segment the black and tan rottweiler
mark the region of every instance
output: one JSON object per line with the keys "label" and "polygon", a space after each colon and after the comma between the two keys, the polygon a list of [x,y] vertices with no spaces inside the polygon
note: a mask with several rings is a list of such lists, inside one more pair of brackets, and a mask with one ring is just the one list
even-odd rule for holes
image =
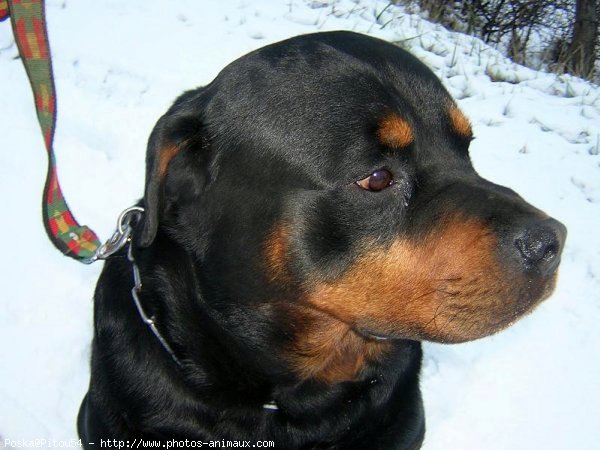
{"label": "black and tan rottweiler", "polygon": [[390,43],[350,32],[330,32],[302,36],[264,47],[231,63],[207,86],[184,93],[158,122],[149,139],[143,215],[136,225],[131,242],[143,285],[139,297],[165,345],[141,319],[131,295],[133,266],[123,250],[107,260],[95,293],[95,332],[92,346],[91,383],[79,415],[79,432],[85,442],[136,438],[250,441],[274,441],[278,449],[417,449],[423,440],[425,423],[419,384],[422,340],[449,343],[469,341],[496,333],[536,307],[552,291],[566,234],[566,227],[529,204],[511,190],[480,178],[469,159],[472,126],[434,74],[412,55]]}

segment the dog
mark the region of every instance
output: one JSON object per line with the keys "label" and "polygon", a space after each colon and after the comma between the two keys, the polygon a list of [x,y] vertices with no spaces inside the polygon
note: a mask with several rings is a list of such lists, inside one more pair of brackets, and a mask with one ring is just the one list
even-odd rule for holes
{"label": "dog", "polygon": [[425,418],[419,384],[423,341],[459,344],[499,332],[532,310],[553,291],[567,228],[529,204],[513,191],[480,178],[471,164],[468,147],[473,137],[471,124],[431,70],[406,51],[391,43],[351,32],[328,32],[300,36],[261,48],[231,63],[207,86],[183,93],[158,121],[148,140],[144,212],[132,226],[131,245],[107,259],[96,287],[90,385],[78,415],[78,432],[89,449],[104,439],[187,439],[199,441],[271,442],[280,449],[420,449],[424,438]]}

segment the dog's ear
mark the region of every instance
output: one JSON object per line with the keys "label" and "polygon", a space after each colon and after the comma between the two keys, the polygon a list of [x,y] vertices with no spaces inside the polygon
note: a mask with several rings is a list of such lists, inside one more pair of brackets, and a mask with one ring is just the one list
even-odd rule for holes
{"label": "dog's ear", "polygon": [[157,232],[164,199],[164,186],[170,162],[179,154],[189,152],[200,152],[203,146],[201,110],[186,99],[184,94],[166,114],[159,119],[152,132],[148,141],[146,161],[146,178],[144,200],[145,212],[140,226],[141,232],[138,244],[142,247],[147,247],[152,244]]}

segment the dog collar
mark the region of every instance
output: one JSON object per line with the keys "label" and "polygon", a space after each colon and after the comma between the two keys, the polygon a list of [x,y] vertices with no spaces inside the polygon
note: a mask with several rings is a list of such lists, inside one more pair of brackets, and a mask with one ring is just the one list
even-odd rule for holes
{"label": "dog collar", "polygon": [[[156,315],[148,316],[145,310],[139,295],[142,288],[142,282],[139,268],[133,255],[133,244],[132,240],[133,224],[139,221],[144,212],[144,208],[137,206],[133,206],[124,210],[119,216],[116,229],[110,239],[100,246],[92,256],[85,262],[92,263],[98,260],[105,260],[112,255],[127,246],[127,257],[132,266],[134,286],[131,290],[131,295],[138,313],[141,319],[149,328],[159,343],[179,368],[182,368],[182,364],[170,345],[158,329],[156,325]],[[262,405],[263,410],[276,411],[280,409],[273,399],[271,401]]]}
{"label": "dog collar", "polygon": [[274,400],[270,401],[270,402],[263,404],[263,409],[268,410],[275,410],[273,411],[279,410],[279,408],[277,404],[276,404]]}
{"label": "dog collar", "polygon": [[94,254],[87,262],[90,263],[100,260],[105,260],[112,255],[127,245],[127,258],[131,262],[132,268],[134,285],[130,292],[139,316],[148,327],[163,348],[180,369],[182,364],[165,338],[161,334],[156,325],[156,316],[148,316],[145,310],[139,295],[142,288],[142,282],[138,266],[133,255],[133,245],[132,241],[133,223],[139,221],[144,212],[144,208],[137,206],[133,206],[124,210],[119,216],[116,229],[110,239],[100,246]]}

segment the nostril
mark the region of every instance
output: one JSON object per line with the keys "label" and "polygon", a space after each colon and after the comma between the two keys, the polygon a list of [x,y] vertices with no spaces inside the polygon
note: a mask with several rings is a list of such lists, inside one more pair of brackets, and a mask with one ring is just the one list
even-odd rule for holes
{"label": "nostril", "polygon": [[558,265],[561,248],[562,235],[560,233],[560,227],[554,227],[552,222],[543,221],[532,224],[525,228],[519,236],[514,241],[515,245],[519,251],[521,257],[529,269],[535,268],[539,269],[542,273],[547,274],[555,270]]}
{"label": "nostril", "polygon": [[547,245],[544,240],[529,235],[517,239],[515,243],[521,254],[528,262],[535,263],[545,258],[553,257],[556,253],[557,244],[553,243]]}

